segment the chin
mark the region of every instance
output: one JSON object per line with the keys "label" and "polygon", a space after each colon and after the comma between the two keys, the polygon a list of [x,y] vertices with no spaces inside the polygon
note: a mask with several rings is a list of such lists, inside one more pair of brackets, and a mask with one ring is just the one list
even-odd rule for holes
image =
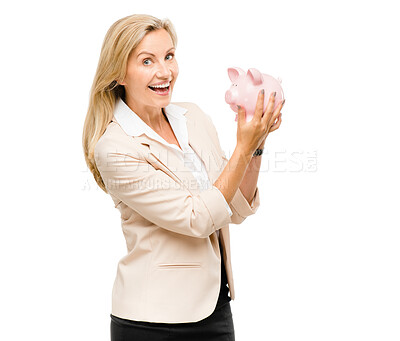
{"label": "chin", "polygon": [[172,96],[172,91],[170,90],[171,91],[167,94],[169,95],[156,95],[156,97],[152,96],[155,104],[156,102],[158,105],[159,106],[164,107],[170,104]]}
{"label": "chin", "polygon": [[157,100],[154,101],[154,102],[156,106],[161,108],[165,107],[170,104],[171,100],[170,96],[166,96],[165,98],[161,98]]}

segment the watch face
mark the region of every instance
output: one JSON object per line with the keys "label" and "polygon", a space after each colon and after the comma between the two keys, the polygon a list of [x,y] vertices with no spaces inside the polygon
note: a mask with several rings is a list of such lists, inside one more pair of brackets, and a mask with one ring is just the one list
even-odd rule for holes
{"label": "watch face", "polygon": [[262,155],[263,151],[263,149],[256,149],[256,150],[253,155],[253,156],[257,156]]}

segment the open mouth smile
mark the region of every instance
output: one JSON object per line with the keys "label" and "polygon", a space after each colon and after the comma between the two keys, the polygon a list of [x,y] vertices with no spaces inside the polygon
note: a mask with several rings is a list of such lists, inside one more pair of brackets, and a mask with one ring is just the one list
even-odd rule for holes
{"label": "open mouth smile", "polygon": [[149,86],[147,87],[156,93],[160,95],[167,95],[169,94],[170,86],[170,82],[165,82],[165,83],[154,85]]}

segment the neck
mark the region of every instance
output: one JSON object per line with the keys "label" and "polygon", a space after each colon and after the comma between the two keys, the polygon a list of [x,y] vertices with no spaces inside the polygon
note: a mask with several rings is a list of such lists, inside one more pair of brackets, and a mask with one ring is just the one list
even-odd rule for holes
{"label": "neck", "polygon": [[161,108],[150,106],[141,105],[131,100],[127,96],[126,103],[130,109],[134,112],[149,126],[156,131],[162,131],[164,126],[165,126],[165,122],[168,122],[167,118],[164,112],[163,108]]}

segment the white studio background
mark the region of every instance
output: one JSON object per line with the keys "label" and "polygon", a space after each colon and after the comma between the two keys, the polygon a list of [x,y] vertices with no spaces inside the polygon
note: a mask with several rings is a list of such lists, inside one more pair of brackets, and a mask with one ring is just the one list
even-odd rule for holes
{"label": "white studio background", "polygon": [[177,58],[181,70],[172,100],[196,102],[213,120],[226,155],[230,156],[236,144],[236,124],[233,113],[224,101],[224,93],[230,85],[226,70],[230,66],[253,67],[281,79],[286,98],[281,128],[268,137],[259,180],[261,208],[241,225],[231,225],[232,260],[237,295],[232,308],[237,340],[300,341],[400,340],[400,299],[399,142],[399,19],[395,1],[245,1],[130,1],[18,1],[1,5],[1,90],[2,106],[1,152],[2,204],[0,245],[2,277],[0,294],[2,327],[0,333],[1,340],[109,340],[111,292],[118,261],[126,252],[118,211],[113,206],[111,198],[98,189],[84,162],[81,141],[82,128],[87,109],[89,92],[104,36],[110,25],[119,18],[135,13],[145,13],[172,20],[178,33]]}

